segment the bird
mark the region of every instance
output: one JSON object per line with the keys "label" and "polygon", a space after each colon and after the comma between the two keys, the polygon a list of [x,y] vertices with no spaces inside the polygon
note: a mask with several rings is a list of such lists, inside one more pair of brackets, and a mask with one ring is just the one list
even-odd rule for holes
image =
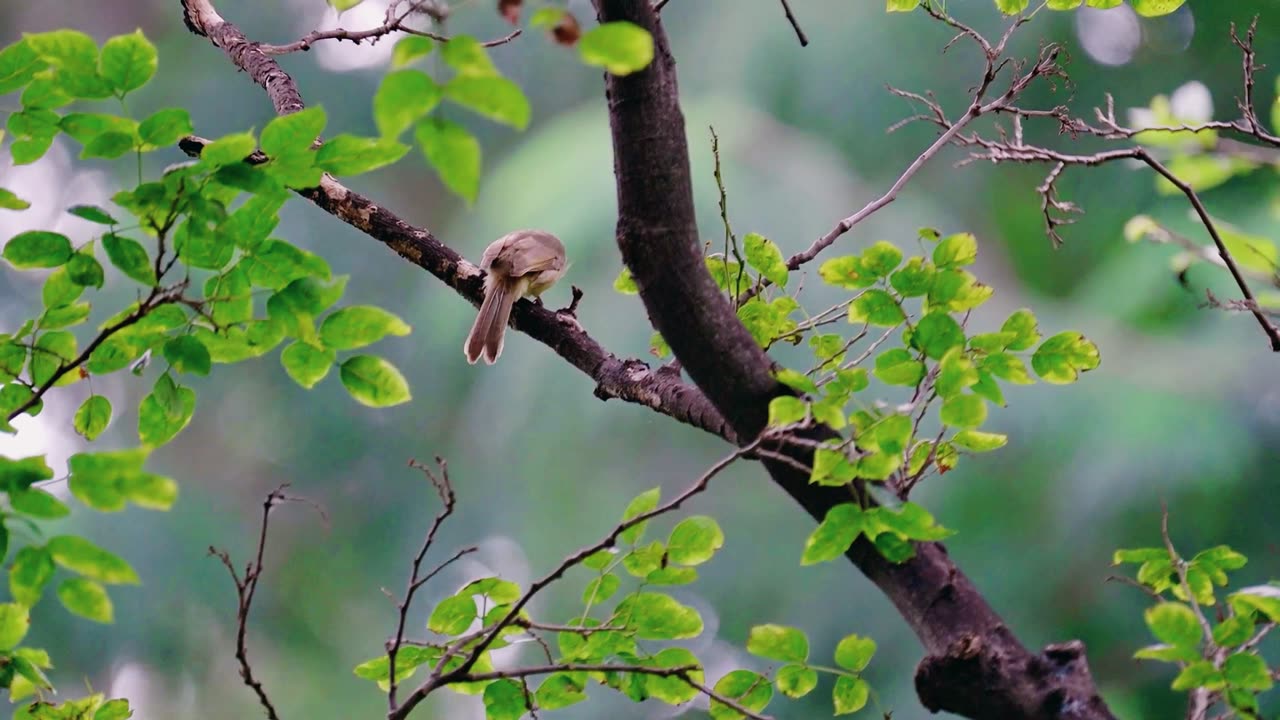
{"label": "bird", "polygon": [[513,305],[521,297],[530,296],[537,298],[559,280],[567,270],[565,248],[555,235],[541,230],[525,229],[511,232],[494,241],[484,251],[480,266],[487,272],[484,282],[484,298],[475,321],[464,344],[464,353],[469,364],[475,364],[482,356],[487,364],[494,364],[503,351],[505,332]]}

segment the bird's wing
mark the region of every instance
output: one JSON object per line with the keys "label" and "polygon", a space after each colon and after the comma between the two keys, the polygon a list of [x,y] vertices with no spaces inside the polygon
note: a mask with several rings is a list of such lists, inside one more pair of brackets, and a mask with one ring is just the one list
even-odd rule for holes
{"label": "bird's wing", "polygon": [[[563,266],[565,255],[563,245],[556,237],[548,233],[536,231],[526,235],[520,244],[519,252],[508,252],[511,256],[511,275],[516,277],[548,270],[560,270]],[[507,246],[514,248],[514,243]]]}

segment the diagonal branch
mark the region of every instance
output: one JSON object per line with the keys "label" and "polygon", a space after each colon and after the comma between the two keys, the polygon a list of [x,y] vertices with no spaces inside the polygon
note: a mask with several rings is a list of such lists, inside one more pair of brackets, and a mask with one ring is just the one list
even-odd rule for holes
{"label": "diagonal branch", "polygon": [[[643,406],[731,441],[736,438],[731,428],[698,390],[680,380],[678,374],[655,372],[639,359],[621,359],[609,352],[577,324],[552,311],[523,300],[517,303],[512,315],[515,328],[547,346],[597,383],[593,394],[603,400],[617,398]],[[405,259],[431,273],[477,307],[483,299],[483,272],[425,229],[414,227],[391,211],[326,175],[319,187],[298,191],[301,195],[329,213],[387,246]],[[183,0],[187,25],[193,32],[206,37],[265,90],[278,114],[287,114],[301,110],[305,106],[292,78],[281,69],[273,57],[265,54],[234,25],[223,20],[209,0]],[[198,156],[208,141],[188,136],[179,145],[189,155]],[[266,157],[256,153],[248,162],[264,162]]]}

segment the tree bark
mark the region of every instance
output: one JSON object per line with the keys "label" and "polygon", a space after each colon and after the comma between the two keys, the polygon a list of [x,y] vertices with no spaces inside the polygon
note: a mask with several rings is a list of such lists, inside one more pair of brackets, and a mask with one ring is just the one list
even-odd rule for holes
{"label": "tree bark", "polygon": [[[674,58],[657,12],[647,0],[594,0],[599,22],[630,21],[648,30],[654,38],[655,59],[647,69],[625,76],[605,75],[605,88],[613,140],[618,202],[617,242],[653,324],[665,339],[689,376],[732,427],[740,444],[752,440],[766,427],[769,400],[790,391],[772,376],[773,363],[739,321],[734,309],[705,269],[696,223],[685,125],[680,106]],[[916,671],[917,690],[924,707],[990,720],[1109,719],[1113,717],[1095,689],[1080,642],[1051,647],[1039,654],[1029,653],[1003,623],[1001,618],[938,543],[917,543],[915,557],[899,565],[887,561],[863,535],[851,548],[847,557],[886,594],[922,642],[928,654]],[[834,506],[852,500],[847,489],[812,485],[800,467],[812,465],[812,449],[789,443],[775,448],[798,463],[764,461],[770,477],[818,521]],[[837,437],[831,428],[821,427],[807,433],[810,440]]]}

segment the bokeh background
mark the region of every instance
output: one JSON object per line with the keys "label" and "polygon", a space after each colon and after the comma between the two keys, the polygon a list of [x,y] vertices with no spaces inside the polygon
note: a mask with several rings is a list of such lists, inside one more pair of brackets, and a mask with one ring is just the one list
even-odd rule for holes
{"label": "bokeh background", "polygon": [[[394,619],[382,586],[398,592],[437,501],[407,459],[447,456],[461,503],[439,550],[476,543],[482,550],[427,589],[421,609],[475,577],[497,572],[523,584],[610,527],[630,497],[652,486],[678,490],[727,450],[720,441],[638,407],[594,399],[590,381],[525,336],[512,336],[498,365],[470,367],[459,350],[474,311],[441,283],[301,200],[288,204],[278,234],[322,254],[350,279],[347,302],[380,304],[406,317],[415,333],[375,347],[406,371],[415,402],[382,412],[355,405],[332,376],[312,393],[295,387],[272,355],[196,383],[200,401],[194,423],[152,463],[181,482],[182,498],[171,513],[74,514],[65,524],[126,556],[144,578],[143,587],[114,590],[118,621],[102,627],[73,618],[48,597],[37,609],[35,645],[56,650],[55,681],[72,697],[86,685],[132,699],[138,718],[239,719],[261,714],[235,673],[233,585],[206,549],[212,544],[247,559],[266,492],[283,482],[328,509],[328,525],[302,505],[278,511],[250,632],[256,669],[287,718],[369,718],[384,713],[384,697],[350,668],[379,653]],[[1174,718],[1182,712],[1167,669],[1133,662],[1131,652],[1148,642],[1139,591],[1106,580],[1113,548],[1157,543],[1161,502],[1169,506],[1175,540],[1187,551],[1225,542],[1249,555],[1243,585],[1280,576],[1278,475],[1280,406],[1275,360],[1250,317],[1198,309],[1202,297],[1176,284],[1166,247],[1126,245],[1120,228],[1139,211],[1192,231],[1184,202],[1156,195],[1152,177],[1127,166],[1067,172],[1060,189],[1088,211],[1055,251],[1043,233],[1035,190],[1044,168],[980,165],[956,169],[954,152],[931,163],[894,204],[840,240],[829,257],[885,238],[911,248],[918,225],[976,232],[982,245],[977,274],[998,292],[974,317],[979,326],[996,326],[1013,308],[1032,306],[1048,329],[1081,329],[1102,347],[1103,364],[1076,386],[1014,388],[988,425],[1011,436],[1010,445],[925,484],[917,498],[957,533],[947,547],[1028,645],[1083,638],[1102,690],[1122,718]],[[671,0],[664,13],[678,61],[702,229],[708,240],[721,237],[707,126],[719,132],[734,229],[764,233],[791,254],[881,192],[934,136],[922,125],[885,136],[886,127],[916,110],[884,86],[933,91],[956,116],[978,74],[978,56],[962,43],[942,56],[949,33],[922,15],[884,15],[881,2],[792,0],[812,45],[802,49],[772,0]],[[545,227],[564,239],[573,264],[567,281],[547,296],[553,307],[567,302],[569,283],[585,289],[581,323],[616,354],[644,356],[650,333],[640,302],[610,289],[621,264],[611,235],[615,218],[610,142],[599,74],[534,32],[492,53],[531,98],[535,119],[523,135],[448,109],[480,135],[486,156],[481,196],[472,208],[447,193],[418,155],[352,184],[476,260],[489,240],[515,227]],[[755,663],[742,650],[748,626],[768,621],[808,630],[820,658],[850,631],[874,637],[882,648],[867,675],[877,690],[871,711],[925,718],[911,687],[920,645],[878,592],[843,561],[802,569],[797,558],[813,522],[752,465],[722,475],[690,509],[717,517],[728,541],[697,584],[673,590],[704,615],[708,631],[695,643],[713,678],[735,663]],[[1042,37],[1067,45],[1073,86],[1032,94],[1029,104],[1073,100],[1086,109],[1114,91],[1119,108],[1138,106],[1193,79],[1208,86],[1218,116],[1233,117],[1241,64],[1227,30],[1260,12],[1260,60],[1280,68],[1280,14],[1271,0],[1193,0],[1171,17],[1139,20],[1129,9],[1040,14],[1014,43],[1014,54],[1034,53]],[[216,50],[184,29],[175,0],[0,2],[0,45],[26,32],[73,26],[102,39],[140,26],[160,48],[161,73],[131,104],[139,117],[165,105],[186,106],[205,137],[262,126],[272,117],[268,100]],[[35,202],[31,211],[0,214],[0,238],[37,226],[87,239],[93,228],[61,211],[74,203],[104,203],[130,168],[74,159],[80,149],[62,138],[37,165],[14,169],[0,152],[0,184]],[[327,108],[331,132],[374,133],[369,103],[392,44],[325,44],[283,60],[308,102]],[[337,22],[321,0],[220,0],[218,9],[255,39],[281,43]],[[70,427],[82,391],[70,387],[0,443],[6,456],[47,453],[56,468],[85,445]],[[1259,235],[1277,236],[1276,182],[1263,170],[1208,193],[1212,211]],[[98,444],[107,447],[136,443],[136,403],[149,385],[130,376],[99,379],[95,387],[128,411]],[[40,278],[0,268],[0,331],[32,312]],[[704,710],[628,704],[597,688],[591,701],[555,716],[653,718]],[[495,36],[507,32],[487,1],[458,2],[449,31]],[[548,619],[566,618],[585,579],[575,575],[534,605]],[[481,718],[478,700],[441,695],[418,713],[423,718]],[[988,31],[1001,27],[989,0],[952,0],[950,10]],[[806,700],[771,707],[779,718],[825,717],[830,685]],[[339,21],[349,29],[377,24],[382,6],[371,0]],[[1202,267],[1189,274],[1193,287],[1223,287],[1218,272]],[[98,304],[124,304],[132,291],[117,282]],[[153,157],[154,170],[184,159],[176,149]],[[1264,73],[1258,103],[1272,102],[1272,74]],[[825,307],[820,288],[805,298],[811,308]],[[570,0],[571,10],[590,18],[586,0]],[[1060,143],[1050,126],[1033,137]]]}

